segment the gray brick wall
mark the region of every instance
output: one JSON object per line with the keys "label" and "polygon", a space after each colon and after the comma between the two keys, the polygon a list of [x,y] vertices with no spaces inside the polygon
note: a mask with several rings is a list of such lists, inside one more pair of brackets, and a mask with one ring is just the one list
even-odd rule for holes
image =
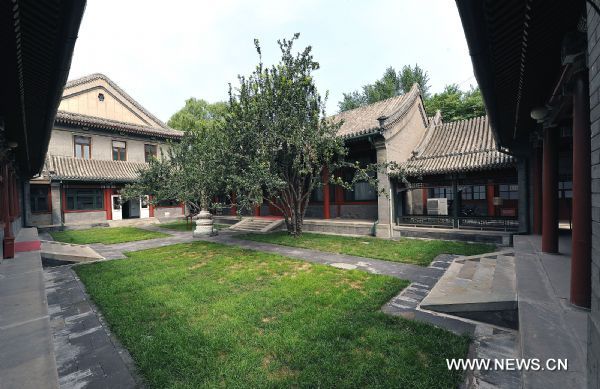
{"label": "gray brick wall", "polygon": [[600,262],[600,42],[600,17],[588,4],[588,58],[590,89],[590,110],[592,155],[591,153],[592,173],[592,228],[593,232],[592,245],[592,305],[588,325],[588,388],[600,388]]}

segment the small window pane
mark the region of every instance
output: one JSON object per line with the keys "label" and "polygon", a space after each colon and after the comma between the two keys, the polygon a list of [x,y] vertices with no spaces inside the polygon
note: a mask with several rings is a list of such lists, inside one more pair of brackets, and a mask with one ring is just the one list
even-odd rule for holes
{"label": "small window pane", "polygon": [[91,144],[91,139],[90,137],[80,136],[75,136],[75,143],[78,144],[87,145]]}

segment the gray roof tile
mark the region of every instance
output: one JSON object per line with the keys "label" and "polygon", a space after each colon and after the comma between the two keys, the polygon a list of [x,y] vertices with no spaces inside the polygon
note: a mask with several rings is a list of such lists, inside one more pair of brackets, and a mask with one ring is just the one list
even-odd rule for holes
{"label": "gray roof tile", "polygon": [[44,168],[44,174],[48,176],[51,180],[76,181],[132,182],[139,178],[139,171],[148,168],[148,163],[140,162],[84,159],[62,156],[47,156]]}
{"label": "gray roof tile", "polygon": [[[381,132],[404,115],[411,106],[415,99],[421,95],[417,84],[415,84],[408,93],[390,98],[371,104],[346,111],[340,113],[329,117],[331,121],[335,122],[344,121],[336,134],[343,138],[349,138],[367,134]],[[385,119],[381,127],[379,120],[381,118]]]}
{"label": "gray roof tile", "polygon": [[499,150],[492,132],[487,116],[483,116],[466,120],[438,124],[432,123],[428,129],[423,141],[415,151],[413,157],[403,165],[411,175],[425,175],[484,170],[502,168],[514,166],[515,162],[514,157]]}
{"label": "gray roof tile", "polygon": [[137,135],[142,135],[162,138],[177,139],[183,137],[184,132],[166,127],[162,128],[138,125],[120,121],[64,111],[58,111],[55,120],[55,124],[61,124],[82,127],[87,127],[100,129],[119,132],[124,132]]}

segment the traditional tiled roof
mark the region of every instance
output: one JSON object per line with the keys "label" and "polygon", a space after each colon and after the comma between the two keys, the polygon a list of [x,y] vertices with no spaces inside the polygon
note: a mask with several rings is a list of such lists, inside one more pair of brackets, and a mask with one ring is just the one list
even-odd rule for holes
{"label": "traditional tiled roof", "polygon": [[130,103],[147,116],[160,125],[161,128],[170,129],[167,125],[147,110],[140,104],[122,89],[115,83],[105,75],[100,73],[95,73],[74,80],[68,81],[65,85],[65,89],[66,89],[80,85],[96,80],[100,79],[106,82],[128,101]]}
{"label": "traditional tiled roof", "polygon": [[390,98],[371,104],[339,113],[328,118],[334,122],[344,121],[338,131],[338,136],[345,138],[349,138],[381,132],[403,117],[416,99],[421,95],[417,84],[415,84],[408,93]]}
{"label": "traditional tiled roof", "polygon": [[177,139],[183,137],[183,132],[178,130],[172,129],[168,127],[163,128],[137,125],[120,121],[64,111],[58,111],[55,120],[55,124],[60,124],[100,129],[118,132],[124,132],[137,135],[141,135],[164,138]]}
{"label": "traditional tiled roof", "polygon": [[84,159],[62,156],[47,156],[44,168],[44,175],[47,175],[50,180],[75,181],[92,181],[115,182],[131,182],[139,178],[139,171],[148,168],[148,163],[140,162]]}
{"label": "traditional tiled roof", "polygon": [[430,125],[421,143],[414,152],[414,156],[408,161],[403,164],[410,175],[427,175],[495,169],[514,166],[515,160],[511,155],[499,151],[488,120],[487,115],[471,119]]}

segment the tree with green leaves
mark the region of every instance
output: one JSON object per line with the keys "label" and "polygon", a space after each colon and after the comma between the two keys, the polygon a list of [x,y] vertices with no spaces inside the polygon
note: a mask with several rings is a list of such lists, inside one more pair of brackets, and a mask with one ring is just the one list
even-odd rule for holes
{"label": "tree with green leaves", "polygon": [[417,63],[414,67],[408,65],[403,67],[400,72],[396,72],[393,67],[388,67],[383,74],[382,78],[371,84],[364,85],[361,91],[355,91],[343,94],[343,100],[338,103],[340,111],[344,111],[370,104],[409,92],[414,83],[419,84],[423,97],[428,96],[429,86],[429,80],[428,73],[421,68]]}
{"label": "tree with green leaves", "polygon": [[223,102],[209,103],[202,99],[190,98],[185,101],[185,106],[172,115],[167,124],[169,127],[183,131],[188,131],[203,128],[208,125],[212,125],[218,122],[223,122],[227,109],[227,103]]}
{"label": "tree with green leaves", "polygon": [[428,73],[417,64],[415,66],[405,65],[399,73],[399,80],[402,92],[407,94],[415,83],[419,85],[423,99],[427,99],[429,96],[429,77]]}
{"label": "tree with green leaves", "polygon": [[441,111],[442,118],[445,122],[467,119],[480,116],[487,114],[486,113],[481,93],[478,87],[472,87],[467,91],[462,91],[457,84],[451,84],[446,86],[442,92],[434,94],[426,101],[425,106],[428,116],[434,116],[437,110]]}
{"label": "tree with green leaves", "polygon": [[228,189],[228,178],[231,171],[227,156],[227,140],[222,130],[203,123],[191,131],[187,131],[179,142],[171,143],[168,149],[167,156],[159,160],[155,159],[150,162],[148,168],[140,171],[140,176],[137,181],[126,186],[122,192],[123,198],[136,198],[143,195],[150,195],[152,204],[165,200],[175,200],[184,202],[193,213],[203,210],[209,210],[213,205],[213,199]]}
{"label": "tree with green leaves", "polygon": [[[259,64],[249,76],[239,76],[239,85],[235,89],[230,86],[230,111],[224,128],[231,143],[230,156],[234,168],[232,182],[240,208],[255,206],[266,200],[269,204],[280,211],[284,218],[288,232],[294,236],[301,235],[304,217],[312,192],[321,186],[323,170],[333,172],[343,164],[346,151],[342,140],[336,135],[341,123],[333,123],[325,119],[325,101],[319,93],[315,84],[313,74],[320,66],[314,59],[310,45],[296,54],[292,47],[300,35],[296,33],[291,40],[285,39],[278,41],[281,52],[281,60],[269,68],[263,64],[259,42],[255,39],[255,45],[259,58]],[[364,179],[366,174],[361,170],[355,177]],[[333,177],[330,181],[341,184],[340,177]]]}

